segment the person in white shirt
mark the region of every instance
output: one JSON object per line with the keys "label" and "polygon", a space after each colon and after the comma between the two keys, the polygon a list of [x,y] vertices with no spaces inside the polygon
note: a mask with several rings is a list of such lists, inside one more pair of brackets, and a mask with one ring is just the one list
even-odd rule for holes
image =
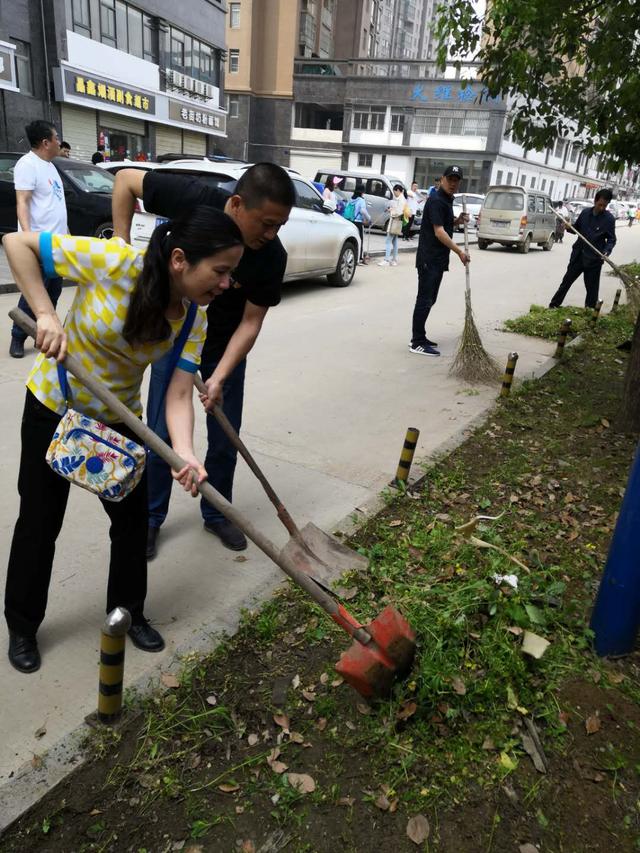
{"label": "person in white shirt", "polygon": [[[60,154],[60,143],[56,129],[49,121],[35,120],[24,128],[32,150],[18,160],[14,168],[14,179],[17,207],[18,231],[68,234],[67,213],[62,179],[52,161]],[[26,333],[14,323],[11,333],[10,356],[16,358],[23,358]],[[48,278],[43,274],[45,287],[55,310],[62,286],[62,278]],[[22,295],[17,306],[33,319],[33,313]]]}
{"label": "person in white shirt", "polygon": [[396,266],[398,254],[398,238],[402,232],[402,222],[406,200],[404,196],[404,189],[402,185],[396,184],[393,188],[393,198],[387,206],[386,211],[389,215],[385,245],[385,258],[379,262],[377,266]]}
{"label": "person in white shirt", "polygon": [[407,194],[407,204],[410,214],[408,221],[403,226],[402,236],[403,240],[411,240],[412,238],[411,230],[418,210],[420,196],[418,192],[418,187],[417,182],[414,181],[411,185],[411,189]]}

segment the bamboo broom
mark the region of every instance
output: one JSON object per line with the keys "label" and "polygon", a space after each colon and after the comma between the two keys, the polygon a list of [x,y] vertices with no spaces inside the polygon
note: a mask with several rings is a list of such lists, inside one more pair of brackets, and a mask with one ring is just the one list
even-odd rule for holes
{"label": "bamboo broom", "polygon": [[[467,262],[465,266],[465,321],[457,352],[449,373],[470,382],[491,383],[499,380],[503,374],[497,363],[484,348],[474,321],[471,303],[470,276],[470,266]],[[469,257],[469,247],[466,214],[466,205],[464,197],[462,207],[464,216],[463,227],[465,252]]]}

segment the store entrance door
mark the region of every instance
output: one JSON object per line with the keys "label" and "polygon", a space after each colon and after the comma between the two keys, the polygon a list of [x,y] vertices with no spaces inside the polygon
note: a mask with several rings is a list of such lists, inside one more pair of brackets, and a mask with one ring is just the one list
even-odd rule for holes
{"label": "store entrance door", "polygon": [[102,127],[101,134],[104,138],[105,150],[110,161],[121,161],[126,159],[133,160],[146,160],[147,158],[145,151],[145,140],[144,136],[119,130],[113,130]]}

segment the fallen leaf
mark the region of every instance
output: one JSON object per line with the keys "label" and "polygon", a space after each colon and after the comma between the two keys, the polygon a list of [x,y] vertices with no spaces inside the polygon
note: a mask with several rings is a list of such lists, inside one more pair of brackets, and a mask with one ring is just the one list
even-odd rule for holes
{"label": "fallen leaf", "polygon": [[567,712],[561,711],[558,716],[559,716],[559,722],[567,728],[570,717],[570,716]]}
{"label": "fallen leaf", "polygon": [[511,633],[516,636],[520,636],[523,634],[523,630],[521,627],[517,626],[510,626],[507,630]]}
{"label": "fallen leaf", "polygon": [[299,674],[296,674],[291,681],[291,684],[294,689],[296,689],[300,686],[301,680]]}
{"label": "fallen leaf", "polygon": [[525,630],[523,635],[522,652],[531,656],[536,659],[539,659],[543,656],[550,644],[548,640],[533,632]]}
{"label": "fallen leaf", "polygon": [[414,715],[417,709],[417,703],[414,701],[410,701],[404,703],[398,711],[396,715],[396,719],[400,720],[404,720],[409,718]]}
{"label": "fallen leaf", "polygon": [[316,727],[320,732],[324,731],[327,725],[327,719],[325,718],[319,718],[316,723]]}
{"label": "fallen leaf", "polygon": [[34,732],[34,736],[39,739],[43,737],[46,733],[47,732],[46,725],[44,724]]}
{"label": "fallen leaf", "polygon": [[320,683],[324,685],[328,683],[329,678],[328,674],[325,672],[321,674],[320,679]]}
{"label": "fallen leaf", "polygon": [[240,785],[236,783],[225,783],[218,785],[218,790],[224,793],[232,793],[237,791],[240,789]]}
{"label": "fallen leaf", "polygon": [[279,775],[283,773],[288,769],[288,765],[280,761],[275,761],[269,762],[271,768],[275,773]]}
{"label": "fallen leaf", "polygon": [[340,798],[337,802],[338,805],[343,806],[352,807],[356,801],[354,797],[347,796]]}
{"label": "fallen leaf", "polygon": [[102,812],[100,809],[94,808],[89,812],[89,816],[95,816],[103,813]]}
{"label": "fallen leaf", "polygon": [[356,726],[350,721],[346,721],[345,725],[349,730],[354,731],[356,728]]}
{"label": "fallen leaf", "polygon": [[491,751],[496,749],[495,743],[491,737],[487,736],[484,740],[481,748],[484,750]]}
{"label": "fallen leaf", "polygon": [[303,689],[302,692],[303,697],[308,701],[312,702],[315,701],[316,697],[316,693],[312,690],[307,689]]}
{"label": "fallen leaf", "polygon": [[217,705],[217,699],[215,695],[211,695],[206,698],[206,702],[210,705],[213,706]]}
{"label": "fallen leaf", "polygon": [[289,733],[289,728],[290,722],[288,716],[281,714],[276,714],[272,716],[275,724],[282,728],[285,733]]}
{"label": "fallen leaf", "polygon": [[247,840],[243,842],[241,849],[242,853],[255,853],[256,849],[254,844],[252,840]]}
{"label": "fallen leaf", "polygon": [[336,678],[331,682],[331,687],[336,687],[340,686],[344,683],[344,679],[340,676]]}
{"label": "fallen leaf", "polygon": [[341,587],[336,590],[338,597],[344,600],[349,601],[353,599],[357,595],[359,591],[357,587],[353,587],[347,588]]}
{"label": "fallen leaf", "polygon": [[607,675],[608,680],[613,684],[620,684],[624,680],[625,676],[623,673],[617,672],[608,672]]}
{"label": "fallen leaf", "polygon": [[455,693],[462,696],[466,694],[467,690],[463,680],[458,676],[457,676],[452,679],[452,685]]}
{"label": "fallen leaf", "polygon": [[369,705],[360,701],[356,706],[359,713],[363,715],[368,715],[371,713],[371,709]]}
{"label": "fallen leaf", "polygon": [[236,814],[241,814],[244,812],[245,808],[244,806],[237,805],[236,804],[235,809]]}
{"label": "fallen leaf", "polygon": [[373,803],[378,808],[383,811],[387,811],[390,807],[390,803],[388,799],[384,794],[380,794]]}
{"label": "fallen leaf", "polygon": [[200,764],[202,760],[202,758],[200,754],[195,754],[191,759],[189,763],[190,768],[192,769],[196,769]]}
{"label": "fallen leaf", "polygon": [[535,845],[528,843],[519,846],[519,853],[539,853],[538,849]]}
{"label": "fallen leaf", "polygon": [[406,829],[406,835],[413,843],[419,846],[426,840],[427,840],[430,834],[430,827],[427,819],[423,814],[419,814],[409,819]]}
{"label": "fallen leaf", "polygon": [[305,794],[315,792],[316,785],[315,780],[309,774],[287,773],[287,779],[290,785],[300,793]]}
{"label": "fallen leaf", "polygon": [[520,497],[516,494],[511,494],[509,500],[510,503],[516,503],[520,501]]}
{"label": "fallen leaf", "polygon": [[31,766],[35,769],[40,769],[43,764],[43,759],[41,755],[33,754],[31,761]]}
{"label": "fallen leaf", "polygon": [[240,563],[245,562],[249,559],[246,556],[242,555],[238,555],[238,556],[234,558],[234,561]]}
{"label": "fallen leaf", "polygon": [[399,519],[395,519],[389,522],[389,527],[397,527],[402,526],[404,522]]}
{"label": "fallen leaf", "polygon": [[253,733],[249,734],[247,739],[249,746],[255,746],[259,741],[259,737],[256,733]]}
{"label": "fallen leaf", "polygon": [[517,764],[505,751],[500,754],[499,762],[502,767],[508,771],[512,771],[516,768]]}
{"label": "fallen leaf", "polygon": [[394,799],[390,801],[389,810],[390,813],[395,813],[397,810],[399,802],[398,798],[394,798]]}
{"label": "fallen leaf", "polygon": [[610,427],[610,423],[608,419],[604,418],[602,418],[601,421],[601,425],[606,428],[608,428]]}
{"label": "fallen leaf", "polygon": [[170,688],[178,688],[180,685],[178,678],[174,674],[170,673],[161,673],[161,681],[165,687]]}
{"label": "fallen leaf", "polygon": [[587,717],[585,721],[585,725],[586,731],[588,735],[595,733],[599,731],[601,727],[601,721],[598,713],[596,713]]}
{"label": "fallen leaf", "polygon": [[298,732],[291,732],[289,738],[290,736],[290,741],[295,742],[293,743],[303,744],[305,740],[304,736]]}

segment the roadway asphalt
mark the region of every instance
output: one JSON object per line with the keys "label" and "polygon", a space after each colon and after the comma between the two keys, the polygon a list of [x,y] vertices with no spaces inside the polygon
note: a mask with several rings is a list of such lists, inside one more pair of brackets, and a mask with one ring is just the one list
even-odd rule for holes
{"label": "roadway asphalt", "polygon": [[[395,471],[407,426],[421,429],[417,455],[424,460],[456,441],[495,405],[497,387],[470,387],[448,375],[464,316],[464,270],[454,258],[426,331],[441,344],[441,359],[412,355],[408,349],[416,280],[412,254],[403,254],[396,268],[360,267],[350,288],[334,290],[321,281],[287,285],[281,305],[271,310],[248,364],[243,436],[293,515],[301,524],[311,519],[328,531],[346,527],[348,517],[364,518]],[[0,829],[65,773],[76,758],[69,736],[96,707],[99,630],[104,616],[108,551],[108,523],[98,501],[80,489],[72,489],[65,525],[58,542],[47,617],[38,636],[44,664],[36,675],[19,675],[7,662],[4,639],[0,644],[0,731]],[[127,645],[126,685],[156,682],[160,671],[176,666],[179,655],[213,646],[217,635],[235,630],[241,609],[254,607],[282,581],[279,571],[251,544],[242,562],[203,530],[196,501],[175,491],[170,516],[161,533],[159,556],[150,564],[147,614],[168,640],[161,655],[147,655]],[[472,293],[475,319],[486,346],[503,364],[510,349],[520,352],[516,378],[528,377],[549,359],[553,345],[499,331],[503,321],[527,311],[531,303],[547,303],[568,263],[570,240],[547,253],[535,248],[526,256],[498,248],[472,252]],[[9,310],[16,302],[15,294],[0,295],[0,380],[3,391],[0,413],[0,470],[5,486],[0,495],[0,580],[2,584],[18,502],[16,483],[20,445],[19,435],[25,378],[35,357],[31,348],[22,362],[8,358]],[[287,537],[257,483],[239,461],[234,502],[266,533],[282,545]],[[640,229],[619,229],[615,258],[619,264],[640,257]],[[604,273],[600,290],[607,311],[619,284]],[[583,304],[584,286],[578,281],[569,294],[569,304]],[[204,417],[196,418],[197,447],[202,454],[205,444]],[[74,289],[66,288],[60,300],[61,314],[69,307]],[[42,767],[33,767],[32,758],[48,751]]]}

